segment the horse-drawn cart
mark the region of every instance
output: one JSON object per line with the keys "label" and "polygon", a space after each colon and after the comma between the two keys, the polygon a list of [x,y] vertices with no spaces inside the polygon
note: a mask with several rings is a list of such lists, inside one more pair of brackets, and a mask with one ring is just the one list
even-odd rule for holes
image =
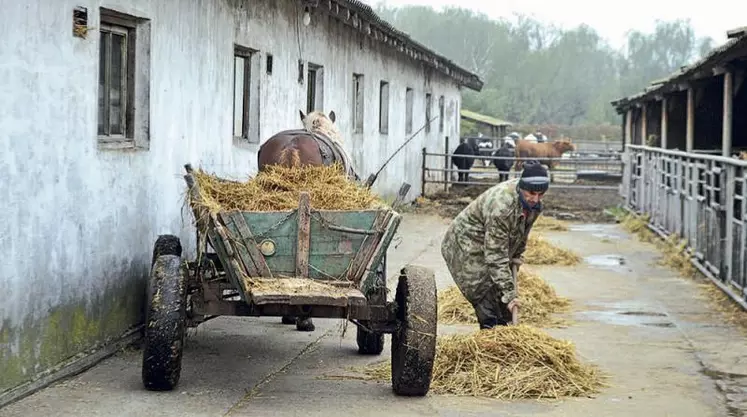
{"label": "horse-drawn cart", "polygon": [[179,381],[186,330],[218,315],[340,318],[356,323],[359,353],[379,355],[383,350],[385,334],[391,333],[392,387],[397,395],[425,395],[430,386],[436,344],[436,290],[434,272],[422,267],[409,265],[402,268],[394,300],[387,301],[385,269],[386,253],[401,220],[399,214],[391,208],[353,211],[317,210],[311,208],[308,194],[301,193],[298,209],[272,212],[210,211],[199,205],[200,192],[191,167],[187,165],[185,179],[190,190],[190,204],[197,228],[197,255],[195,260],[183,263],[181,243],[175,235],[160,235],[154,244],[149,284],[142,371],[143,384],[149,390],[172,390]]}

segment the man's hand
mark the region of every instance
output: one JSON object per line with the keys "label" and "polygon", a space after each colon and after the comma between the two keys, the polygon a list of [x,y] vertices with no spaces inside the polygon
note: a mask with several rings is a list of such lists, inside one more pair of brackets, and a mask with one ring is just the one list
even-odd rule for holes
{"label": "man's hand", "polygon": [[523,261],[519,258],[512,258],[510,262],[518,267],[522,265],[523,263]]}
{"label": "man's hand", "polygon": [[507,306],[509,310],[509,311],[513,311],[514,307],[520,307],[520,302],[518,298],[514,298]]}

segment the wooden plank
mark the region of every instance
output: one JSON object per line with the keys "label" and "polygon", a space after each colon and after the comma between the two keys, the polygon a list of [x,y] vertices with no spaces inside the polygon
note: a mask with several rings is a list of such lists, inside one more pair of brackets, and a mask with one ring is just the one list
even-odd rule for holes
{"label": "wooden plank", "polygon": [[[244,269],[245,273],[250,277],[259,277],[260,273],[249,251],[244,242],[240,242],[234,246],[236,246],[236,252],[238,252],[238,262],[236,263],[239,267]],[[235,222],[232,215],[225,213],[221,213],[221,217],[228,228],[232,228],[236,231],[238,231],[238,226]]]}
{"label": "wooden plank", "polygon": [[[353,260],[352,267],[347,279],[358,284],[362,278],[367,266],[376,252],[376,250],[384,233],[383,232],[379,232],[375,235],[367,237],[361,246],[359,252]],[[381,229],[384,225],[388,224],[393,214],[391,211],[382,211],[374,221],[373,226],[374,229]]]}
{"label": "wooden plank", "polygon": [[245,246],[251,259],[244,260],[245,264],[253,261],[257,272],[257,277],[271,277],[272,274],[262,254],[259,250],[257,243],[241,212],[234,212],[232,213],[222,213],[223,218],[230,217],[239,234],[241,239]]}
{"label": "wooden plank", "polygon": [[264,279],[251,282],[244,281],[244,289],[251,297],[252,302],[257,305],[273,304],[341,306],[366,305],[366,300],[363,294],[357,288],[341,288],[324,284],[314,280],[305,278],[280,278],[271,280]]}
{"label": "wooden plank", "polygon": [[389,224],[388,222],[386,232],[375,249],[374,253],[369,260],[364,270],[361,274],[360,283],[360,288],[364,294],[371,290],[376,280],[376,269],[386,254],[389,246],[401,222],[401,216],[395,215],[390,217]]}
{"label": "wooden plank", "polygon": [[306,192],[300,192],[299,205],[297,213],[298,228],[297,237],[296,262],[296,276],[308,278],[309,274],[309,261],[310,239],[310,195]]}
{"label": "wooden plank", "polygon": [[411,185],[407,183],[403,183],[398,192],[397,196],[392,205],[392,210],[397,210],[402,203],[403,203],[404,199],[407,195],[411,187]]}

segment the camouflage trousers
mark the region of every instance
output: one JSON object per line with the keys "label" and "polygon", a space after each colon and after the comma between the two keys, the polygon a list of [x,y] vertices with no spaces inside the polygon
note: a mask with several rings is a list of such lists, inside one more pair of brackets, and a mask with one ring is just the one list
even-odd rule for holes
{"label": "camouflage trousers", "polygon": [[498,326],[505,326],[512,322],[512,314],[507,305],[501,301],[501,294],[496,286],[491,286],[491,288],[484,296],[481,300],[472,302],[479,325],[480,329],[489,329]]}
{"label": "camouflage trousers", "polygon": [[506,304],[501,302],[502,295],[498,285],[491,280],[482,260],[471,257],[462,251],[456,243],[453,234],[447,234],[442,243],[441,252],[454,282],[464,296],[474,309],[481,329],[491,328],[497,325],[508,325],[512,320],[512,315]]}

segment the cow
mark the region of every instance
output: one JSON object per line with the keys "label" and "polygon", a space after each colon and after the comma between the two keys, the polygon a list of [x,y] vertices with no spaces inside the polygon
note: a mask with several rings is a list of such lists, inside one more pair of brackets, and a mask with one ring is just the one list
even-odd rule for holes
{"label": "cow", "polygon": [[[508,180],[510,171],[513,164],[513,159],[492,159],[493,164],[499,172],[499,183]],[[515,147],[511,145],[511,143],[505,141],[500,148],[492,153],[490,156],[514,158],[516,153]]]}
{"label": "cow", "polygon": [[558,162],[557,160],[545,161],[541,158],[560,158],[565,152],[576,151],[576,145],[572,143],[571,139],[564,138],[550,142],[540,143],[534,143],[524,140],[517,140],[516,152],[515,171],[522,171],[523,160],[530,159],[538,159],[543,165],[547,165],[550,170],[554,169]]}
{"label": "cow", "polygon": [[[472,168],[475,158],[459,156],[457,155],[468,155],[477,156],[479,151],[468,142],[470,141],[464,141],[457,146],[457,147],[454,151],[451,159],[452,165],[458,167],[456,169],[468,171]],[[458,172],[458,182],[467,181],[469,180],[469,172]]]}

